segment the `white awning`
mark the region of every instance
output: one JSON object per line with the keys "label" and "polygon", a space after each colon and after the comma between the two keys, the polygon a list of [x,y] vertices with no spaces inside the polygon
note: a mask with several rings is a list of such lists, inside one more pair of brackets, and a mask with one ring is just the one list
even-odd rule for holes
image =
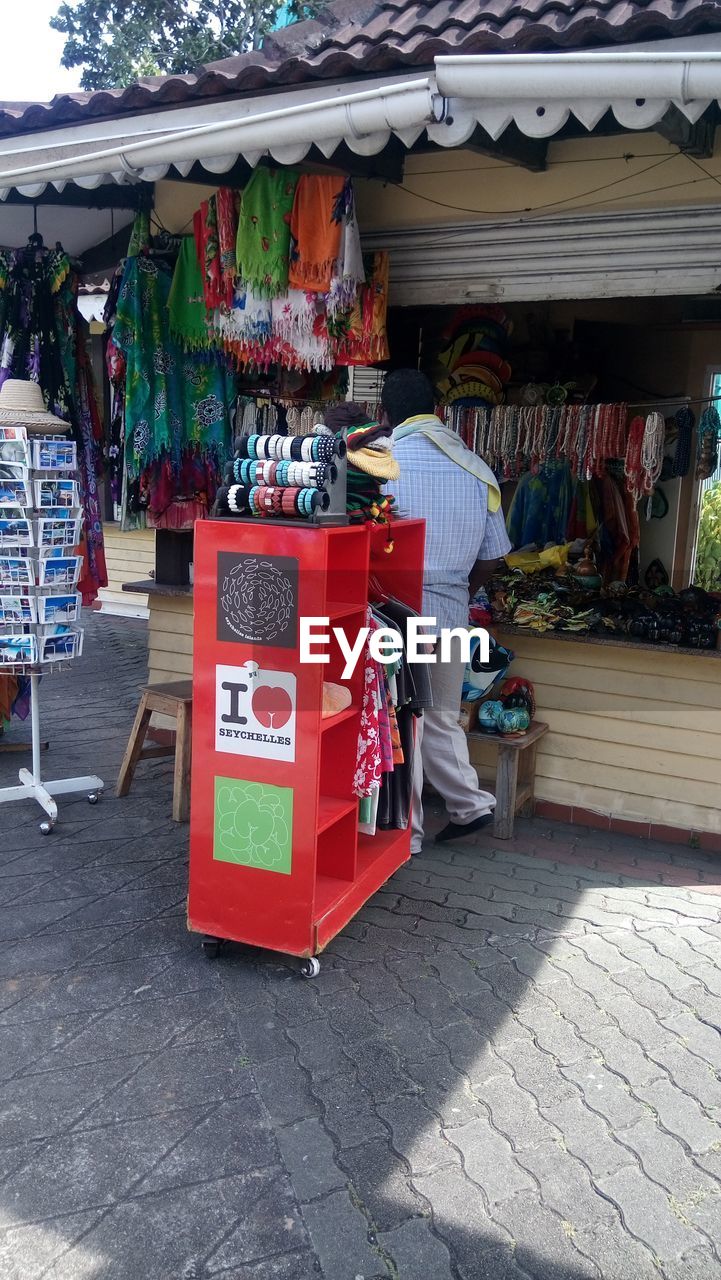
{"label": "white awning", "polygon": [[528,137],[551,138],[573,117],[590,132],[610,109],[623,129],[644,130],[655,126],[673,105],[692,123],[715,101],[721,103],[721,51],[670,49],[599,52],[439,57],[431,74],[364,81],[363,91],[349,93],[346,85],[317,85],[235,101],[216,101],[118,120],[99,120],[0,141],[0,199],[12,188],[33,199],[40,196],[48,183],[60,190],[69,181],[90,189],[108,182],[158,181],[173,169],[184,176],[198,160],[210,173],[224,174],[241,156],[253,167],[264,156],[283,164],[298,164],[314,145],[329,158],[342,142],[359,155],[379,154],[393,135],[410,147],[424,132],[431,141],[443,147],[462,146],[480,125],[495,140],[512,122]]}

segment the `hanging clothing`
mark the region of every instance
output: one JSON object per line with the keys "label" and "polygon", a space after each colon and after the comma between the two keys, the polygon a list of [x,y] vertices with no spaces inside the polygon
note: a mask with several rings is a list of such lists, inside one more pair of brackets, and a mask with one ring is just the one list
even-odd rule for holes
{"label": "hanging clothing", "polygon": [[296,188],[291,217],[291,230],[289,284],[291,288],[326,294],[330,291],[334,268],[339,256],[346,209],[344,178],[334,175],[301,175]]}
{"label": "hanging clothing", "polygon": [[33,380],[40,385],[48,409],[67,422],[78,447],[79,484],[83,510],[82,549],[84,564],[78,588],[86,605],[92,603],[99,589],[107,584],[97,480],[98,469],[102,466],[102,440],[95,391],[77,304],[78,280],[65,253],[60,249],[29,248],[0,253],[0,386],[9,377]]}
{"label": "hanging clothing", "polygon": [[344,185],[343,196],[341,241],[338,259],[334,265],[330,288],[326,302],[327,310],[330,317],[334,317],[340,312],[349,311],[355,303],[359,285],[365,284],[365,271],[358,224],[355,209],[355,201],[352,181],[349,177]]}
{"label": "hanging clothing", "polygon": [[168,298],[169,326],[172,337],[184,350],[204,350],[210,346],[210,334],[208,326],[203,277],[194,236],[185,236],[181,243]]}
{"label": "hanging clothing", "polygon": [[521,476],[508,513],[506,525],[514,550],[533,544],[540,548],[549,543],[557,545],[565,542],[574,494],[573,481],[569,465],[563,461],[547,463],[536,473],[528,471]]}
{"label": "hanging clothing", "polygon": [[139,527],[148,522],[157,527],[190,528],[194,519],[209,513],[229,450],[231,438],[230,409],[235,393],[234,382],[215,356],[181,350],[171,337],[167,305],[172,277],[167,266],[143,255],[127,260],[119,294],[113,340],[126,360],[124,453],[127,497],[123,514],[123,527]]}
{"label": "hanging clothing", "polygon": [[274,297],[284,294],[288,287],[290,240],[290,219],[299,175],[294,170],[274,170],[260,166],[254,172],[241,197],[236,245],[237,269],[243,284],[257,296]]}

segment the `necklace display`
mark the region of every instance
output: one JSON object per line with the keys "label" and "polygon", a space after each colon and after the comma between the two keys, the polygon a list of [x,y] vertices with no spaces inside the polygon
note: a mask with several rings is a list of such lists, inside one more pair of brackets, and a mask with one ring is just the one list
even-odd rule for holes
{"label": "necklace display", "polygon": [[484,458],[503,479],[515,479],[525,470],[535,471],[551,460],[565,459],[570,463],[573,474],[587,480],[602,474],[608,459],[624,458],[627,450],[628,408],[625,403],[596,405],[524,406],[501,405],[490,408],[453,405],[439,411],[447,425],[459,434],[468,447]]}

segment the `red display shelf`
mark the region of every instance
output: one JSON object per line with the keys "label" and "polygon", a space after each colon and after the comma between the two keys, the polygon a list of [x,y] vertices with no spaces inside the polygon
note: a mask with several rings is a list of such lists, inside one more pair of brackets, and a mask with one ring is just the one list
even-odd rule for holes
{"label": "red display shelf", "polygon": [[[194,699],[188,925],[193,931],[304,957],[316,955],[409,856],[410,831],[380,832],[372,838],[357,833],[358,801],[353,789],[362,696],[362,668],[347,681],[341,681],[344,659],[336,639],[331,641],[328,664],[302,664],[299,659],[299,619],[304,616],[326,617],[350,637],[362,623],[370,594],[390,594],[418,609],[422,601],[423,521],[395,521],[391,553],[386,530],[363,527],[327,528],[209,520],[197,525],[195,547]],[[350,708],[322,720],[322,680],[344,682],[353,696]]]}

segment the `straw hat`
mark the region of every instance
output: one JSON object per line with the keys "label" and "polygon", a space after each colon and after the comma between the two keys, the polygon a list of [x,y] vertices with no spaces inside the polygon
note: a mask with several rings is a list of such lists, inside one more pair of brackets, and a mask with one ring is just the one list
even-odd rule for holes
{"label": "straw hat", "polygon": [[10,424],[26,427],[29,433],[46,435],[63,434],[70,430],[70,425],[46,410],[40,386],[31,380],[7,379],[0,389],[0,424]]}

